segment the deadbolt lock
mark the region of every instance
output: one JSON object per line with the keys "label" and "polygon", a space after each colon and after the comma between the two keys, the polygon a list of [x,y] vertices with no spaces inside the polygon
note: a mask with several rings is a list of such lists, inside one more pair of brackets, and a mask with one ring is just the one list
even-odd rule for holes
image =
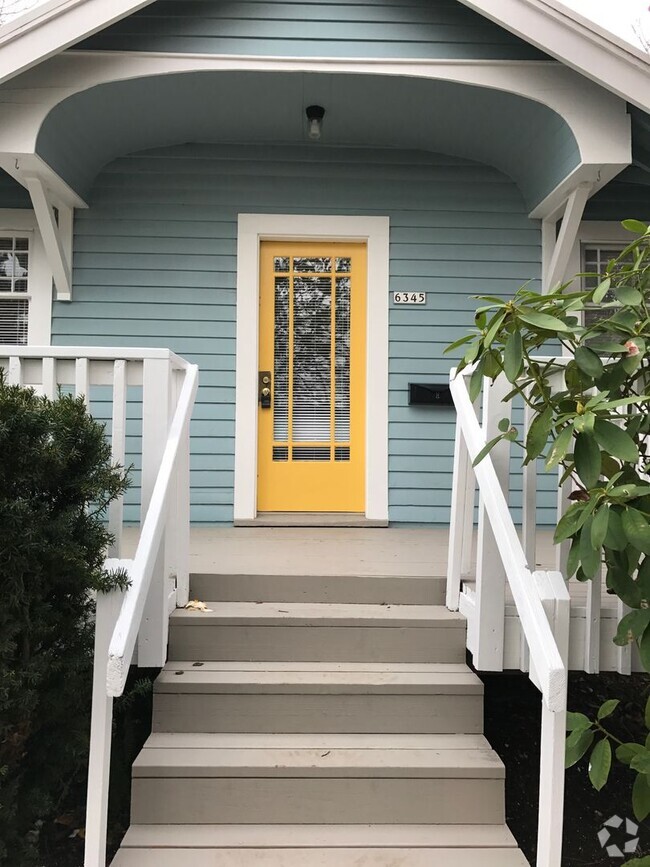
{"label": "deadbolt lock", "polygon": [[271,375],[270,371],[260,371],[258,375],[258,397],[261,408],[267,409],[271,407]]}

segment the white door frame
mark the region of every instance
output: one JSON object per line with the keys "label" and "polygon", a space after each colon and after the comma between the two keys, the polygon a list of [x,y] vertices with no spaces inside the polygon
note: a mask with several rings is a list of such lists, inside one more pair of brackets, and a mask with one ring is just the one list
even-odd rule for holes
{"label": "white door frame", "polygon": [[240,214],[238,218],[237,264],[235,466],[234,481],[234,517],[235,521],[255,519],[257,512],[257,444],[259,321],[259,253],[261,240],[363,241],[367,244],[368,267],[367,272],[366,431],[366,461],[365,480],[366,517],[373,520],[388,521],[388,320],[389,298],[389,217],[373,217],[266,214]]}

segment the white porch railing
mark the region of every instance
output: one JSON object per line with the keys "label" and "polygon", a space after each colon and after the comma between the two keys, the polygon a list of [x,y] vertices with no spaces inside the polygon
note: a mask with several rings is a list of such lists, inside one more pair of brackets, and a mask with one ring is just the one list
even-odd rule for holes
{"label": "white porch railing", "polygon": [[[503,670],[506,581],[514,600],[529,663],[530,677],[542,694],[542,720],[537,867],[561,867],[564,790],[564,757],[570,600],[562,575],[558,572],[533,572],[523,548],[512,519],[506,495],[510,469],[509,441],[502,442],[474,468],[472,462],[496,431],[498,420],[509,412],[502,398],[512,386],[499,380],[484,389],[481,425],[470,399],[464,375],[451,372],[451,390],[457,414],[447,590],[447,607],[463,611],[468,617],[468,645],[478,670]],[[475,496],[476,484],[479,491],[479,514],[474,596],[471,606],[463,606],[462,581],[471,575],[473,548]],[[524,490],[524,502],[529,504],[526,520],[531,521],[529,491]],[[523,534],[534,532],[529,525]]]}
{"label": "white porch railing", "polygon": [[[108,525],[116,540],[106,566],[126,569],[132,582],[126,591],[97,595],[96,624],[84,867],[103,867],[106,863],[106,838],[113,697],[121,695],[136,647],[140,666],[162,666],[166,660],[168,624],[170,610],[187,602],[189,590],[189,426],[198,383],[198,368],[166,349],[148,349],[0,346],[0,367],[5,369],[9,383],[30,386],[48,397],[55,397],[60,386],[83,396],[87,404],[93,402],[93,389],[110,387],[112,460],[124,464],[127,453],[127,421],[131,436],[141,436],[140,535],[134,559],[121,558],[124,505],[122,500],[111,505]],[[138,424],[141,405],[141,426],[135,431]]]}

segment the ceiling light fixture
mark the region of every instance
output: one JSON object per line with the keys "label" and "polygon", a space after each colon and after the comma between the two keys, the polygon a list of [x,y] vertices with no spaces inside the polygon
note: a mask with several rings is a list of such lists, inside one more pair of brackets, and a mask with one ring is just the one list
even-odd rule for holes
{"label": "ceiling light fixture", "polygon": [[309,125],[309,138],[315,141],[320,139],[322,122],[326,110],[321,105],[311,105],[306,108],[306,114]]}

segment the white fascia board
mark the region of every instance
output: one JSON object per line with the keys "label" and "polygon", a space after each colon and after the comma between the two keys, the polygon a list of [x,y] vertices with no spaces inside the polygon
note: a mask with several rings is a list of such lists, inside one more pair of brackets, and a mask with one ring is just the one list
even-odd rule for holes
{"label": "white fascia board", "polygon": [[562,5],[548,0],[460,0],[463,4],[595,82],[646,112],[650,112],[650,62],[642,53],[589,22],[584,20]]}
{"label": "white fascia board", "polygon": [[10,79],[119,20],[150,4],[154,0],[52,0],[0,27],[0,84]]}

